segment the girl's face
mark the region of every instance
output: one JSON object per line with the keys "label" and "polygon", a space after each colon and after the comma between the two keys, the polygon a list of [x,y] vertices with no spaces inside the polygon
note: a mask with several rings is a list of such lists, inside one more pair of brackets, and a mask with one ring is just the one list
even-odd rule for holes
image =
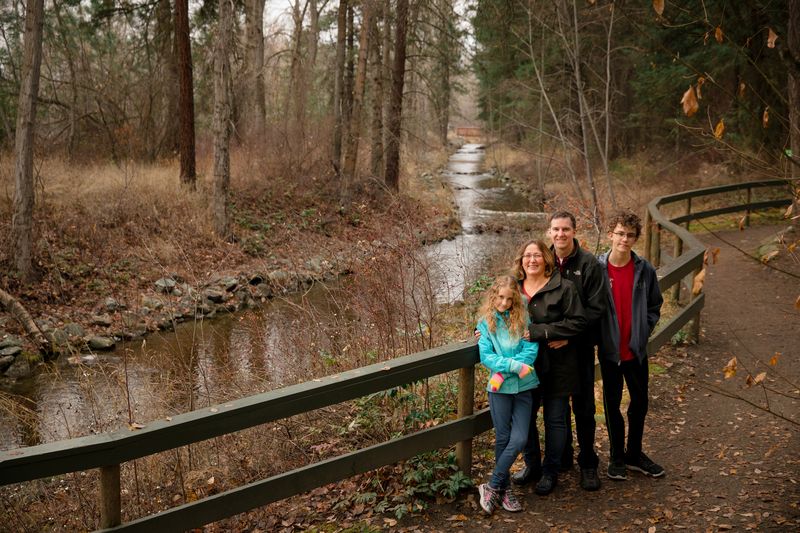
{"label": "girl's face", "polygon": [[506,287],[500,289],[495,297],[495,307],[497,311],[501,313],[506,311],[510,309],[513,304],[514,290],[510,288]]}
{"label": "girl's face", "polygon": [[545,269],[545,261],[542,253],[536,244],[530,244],[526,248],[522,257],[522,266],[527,278],[528,276],[539,276],[544,275]]}

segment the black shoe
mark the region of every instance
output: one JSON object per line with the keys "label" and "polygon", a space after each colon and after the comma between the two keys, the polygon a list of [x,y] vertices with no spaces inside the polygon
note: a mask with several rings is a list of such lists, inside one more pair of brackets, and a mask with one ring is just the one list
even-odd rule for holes
{"label": "black shoe", "polygon": [[580,485],[584,490],[591,491],[595,491],[599,489],[601,485],[600,479],[599,479],[596,468],[582,468],[581,471]]}
{"label": "black shoe", "polygon": [[543,473],[541,478],[535,486],[535,490],[536,494],[541,495],[548,495],[553,491],[557,484],[557,475],[547,473]]}
{"label": "black shoe", "polygon": [[525,485],[534,482],[538,482],[542,475],[541,468],[537,468],[526,465],[525,467],[512,475],[510,480],[517,485]]}
{"label": "black shoe", "polygon": [[656,478],[664,476],[665,472],[664,468],[654,462],[642,452],[640,453],[638,458],[632,459],[625,458],[625,466],[630,470],[638,471],[648,476]]}
{"label": "black shoe", "polygon": [[626,480],[627,476],[626,465],[621,461],[611,461],[608,465],[607,474],[609,478],[616,480]]}

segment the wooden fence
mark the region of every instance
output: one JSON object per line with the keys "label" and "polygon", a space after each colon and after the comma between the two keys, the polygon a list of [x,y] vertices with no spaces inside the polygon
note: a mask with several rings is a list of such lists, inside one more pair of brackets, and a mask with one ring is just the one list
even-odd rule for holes
{"label": "wooden fence", "polygon": [[[473,413],[475,365],[480,361],[475,343],[456,343],[316,380],[152,422],[137,431],[124,430],[0,452],[0,486],[96,468],[100,471],[100,527],[107,531],[179,531],[198,527],[336,481],[433,450],[456,444],[457,462],[462,471],[470,475],[472,459],[472,438],[490,429],[492,425],[488,410]],[[121,524],[120,467],[122,463],[368,395],[454,370],[459,370],[457,417],[452,421],[386,442],[309,465],[152,515]],[[720,192],[766,187],[785,186],[785,182],[769,181],[691,191],[657,198],[648,205],[645,243],[651,259],[660,265],[661,230],[672,232],[675,237],[675,258],[658,272],[660,288],[665,291],[702,268],[704,247],[679,223],[730,212],[788,205],[790,199],[750,202],[750,191],[745,204],[691,214],[691,199]],[[692,319],[696,329],[705,297],[701,294],[693,298],[650,339],[648,348],[652,354]],[[686,214],[669,220],[659,210],[659,206],[687,199]]]}

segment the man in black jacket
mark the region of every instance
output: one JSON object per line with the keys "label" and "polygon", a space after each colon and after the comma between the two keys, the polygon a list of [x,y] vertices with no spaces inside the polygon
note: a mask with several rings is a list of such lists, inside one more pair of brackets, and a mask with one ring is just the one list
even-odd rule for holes
{"label": "man in black jacket", "polygon": [[[572,395],[572,409],[575,416],[577,439],[579,447],[578,461],[581,471],[581,488],[591,491],[598,490],[601,484],[597,472],[599,460],[594,448],[596,407],[594,398],[595,348],[599,340],[598,321],[605,312],[607,300],[604,275],[595,257],[581,248],[576,238],[576,221],[574,215],[566,211],[559,211],[550,216],[548,234],[552,243],[551,250],[555,253],[557,266],[563,278],[571,280],[577,289],[585,311],[588,325],[584,333],[575,339],[577,343],[579,382],[579,392]],[[524,484],[535,480],[540,474],[527,467],[512,476],[512,480],[518,484]],[[572,431],[569,431],[562,461],[562,471],[571,468],[573,460]],[[567,427],[571,428],[571,413],[567,411]]]}

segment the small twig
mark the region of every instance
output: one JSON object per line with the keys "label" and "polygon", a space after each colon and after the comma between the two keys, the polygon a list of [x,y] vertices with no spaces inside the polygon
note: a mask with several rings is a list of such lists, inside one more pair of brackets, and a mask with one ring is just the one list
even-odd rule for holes
{"label": "small twig", "polygon": [[741,396],[728,392],[705,381],[700,380],[698,383],[703,387],[709,391],[731,399],[739,400],[749,405],[794,425],[800,427],[800,422],[791,419],[781,414],[764,407]]}

